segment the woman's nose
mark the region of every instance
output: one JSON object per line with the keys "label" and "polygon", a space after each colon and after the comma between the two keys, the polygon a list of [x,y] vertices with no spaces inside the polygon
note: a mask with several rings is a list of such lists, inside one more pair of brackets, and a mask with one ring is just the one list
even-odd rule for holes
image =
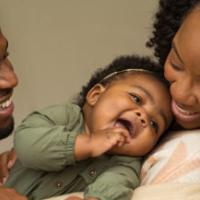
{"label": "woman's nose", "polygon": [[196,105],[198,102],[198,96],[199,91],[191,81],[187,80],[183,80],[181,81],[172,83],[170,89],[172,97],[179,105],[182,105],[182,107],[190,107]]}

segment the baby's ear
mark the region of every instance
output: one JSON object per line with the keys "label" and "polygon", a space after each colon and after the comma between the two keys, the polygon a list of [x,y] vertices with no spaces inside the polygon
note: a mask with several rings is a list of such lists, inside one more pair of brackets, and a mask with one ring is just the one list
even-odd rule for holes
{"label": "baby's ear", "polygon": [[87,103],[91,106],[94,106],[102,93],[105,91],[105,87],[101,84],[97,84],[95,85],[91,88],[87,94],[86,99]]}

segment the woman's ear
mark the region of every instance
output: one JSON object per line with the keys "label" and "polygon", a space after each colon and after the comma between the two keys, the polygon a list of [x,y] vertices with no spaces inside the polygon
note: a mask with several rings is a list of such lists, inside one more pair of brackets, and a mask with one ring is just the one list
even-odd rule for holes
{"label": "woman's ear", "polygon": [[89,91],[86,96],[86,101],[90,106],[94,106],[102,93],[105,91],[105,87],[101,84],[97,84],[93,86]]}

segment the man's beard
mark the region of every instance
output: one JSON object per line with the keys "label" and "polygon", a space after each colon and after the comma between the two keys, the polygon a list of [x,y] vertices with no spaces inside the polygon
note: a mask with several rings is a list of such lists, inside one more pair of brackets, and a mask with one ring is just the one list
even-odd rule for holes
{"label": "man's beard", "polygon": [[10,123],[7,127],[3,128],[0,128],[0,140],[1,140],[9,136],[12,132],[14,128],[14,119],[13,117]]}

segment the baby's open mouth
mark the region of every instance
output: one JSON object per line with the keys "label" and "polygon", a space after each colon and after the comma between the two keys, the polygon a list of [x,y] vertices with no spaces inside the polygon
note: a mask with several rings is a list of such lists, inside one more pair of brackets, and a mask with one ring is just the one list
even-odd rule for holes
{"label": "baby's open mouth", "polygon": [[133,123],[132,124],[129,120],[125,119],[118,119],[116,122],[116,126],[118,127],[125,128],[129,133],[132,138],[134,135],[134,131],[135,133]]}

